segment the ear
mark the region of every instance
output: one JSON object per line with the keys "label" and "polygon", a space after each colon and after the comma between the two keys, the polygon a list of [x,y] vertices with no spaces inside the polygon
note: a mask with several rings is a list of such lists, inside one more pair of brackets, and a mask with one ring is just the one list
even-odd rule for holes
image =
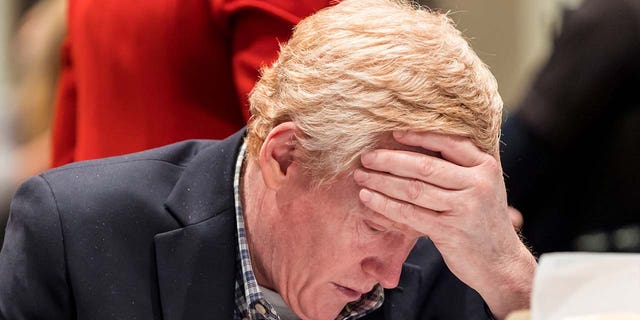
{"label": "ear", "polygon": [[259,158],[259,164],[263,178],[267,187],[274,189],[278,189],[287,178],[288,169],[294,159],[294,155],[296,144],[295,132],[298,127],[292,122],[285,122],[273,128],[265,140],[260,151]]}

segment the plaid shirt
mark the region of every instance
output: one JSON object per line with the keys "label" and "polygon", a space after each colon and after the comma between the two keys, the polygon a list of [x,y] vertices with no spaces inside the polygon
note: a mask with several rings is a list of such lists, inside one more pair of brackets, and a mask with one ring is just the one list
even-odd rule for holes
{"label": "plaid shirt", "polygon": [[[278,320],[280,319],[272,305],[266,300],[257,282],[252,268],[244,221],[240,192],[240,181],[242,168],[245,156],[246,143],[242,144],[236,164],[234,179],[234,196],[236,212],[238,240],[238,257],[237,262],[238,266],[235,284],[235,297],[236,307],[234,313],[234,320]],[[360,300],[347,304],[336,319],[343,320],[358,319],[373,311],[382,305],[384,299],[383,290],[380,285],[376,285],[373,290],[363,295]]]}

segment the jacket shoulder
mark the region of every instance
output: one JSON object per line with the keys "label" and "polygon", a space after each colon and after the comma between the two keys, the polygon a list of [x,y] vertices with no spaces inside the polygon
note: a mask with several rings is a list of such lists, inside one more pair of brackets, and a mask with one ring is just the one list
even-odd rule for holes
{"label": "jacket shoulder", "polygon": [[215,145],[220,141],[212,140],[187,140],[160,147],[139,152],[117,156],[104,158],[93,160],[82,161],[73,163],[54,169],[45,172],[44,175],[54,175],[64,171],[77,170],[91,170],[91,168],[125,164],[130,162],[132,166],[136,162],[142,162],[146,161],[153,162],[163,162],[169,165],[183,167],[191,161],[193,157],[203,150]]}
{"label": "jacket shoulder", "polygon": [[45,172],[40,176],[49,184],[64,225],[72,228],[75,224],[79,228],[85,225],[99,222],[107,224],[112,220],[124,221],[133,220],[144,221],[151,225],[161,217],[167,218],[167,222],[174,221],[163,207],[163,203],[190,162],[203,150],[216,145],[217,141],[191,140],[132,154],[74,163]]}

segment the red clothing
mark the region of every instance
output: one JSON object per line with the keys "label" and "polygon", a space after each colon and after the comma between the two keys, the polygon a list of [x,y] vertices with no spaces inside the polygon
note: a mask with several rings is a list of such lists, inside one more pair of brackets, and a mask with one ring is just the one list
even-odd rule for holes
{"label": "red clothing", "polygon": [[58,166],[69,162],[134,152],[190,138],[223,138],[241,128],[249,118],[247,97],[258,75],[257,70],[277,58],[278,44],[287,40],[294,25],[304,17],[329,4],[329,0],[139,0],[134,1],[116,0],[89,1],[71,0],[69,4],[68,35],[63,48],[63,68],[59,82],[53,130],[53,165]]}

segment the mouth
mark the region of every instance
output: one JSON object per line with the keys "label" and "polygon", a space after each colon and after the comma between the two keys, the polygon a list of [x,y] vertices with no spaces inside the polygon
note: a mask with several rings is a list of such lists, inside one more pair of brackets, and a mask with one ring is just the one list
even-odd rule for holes
{"label": "mouth", "polygon": [[353,289],[348,287],[342,286],[335,283],[334,284],[339,292],[346,297],[350,299],[350,301],[355,301],[359,300],[364,293]]}

